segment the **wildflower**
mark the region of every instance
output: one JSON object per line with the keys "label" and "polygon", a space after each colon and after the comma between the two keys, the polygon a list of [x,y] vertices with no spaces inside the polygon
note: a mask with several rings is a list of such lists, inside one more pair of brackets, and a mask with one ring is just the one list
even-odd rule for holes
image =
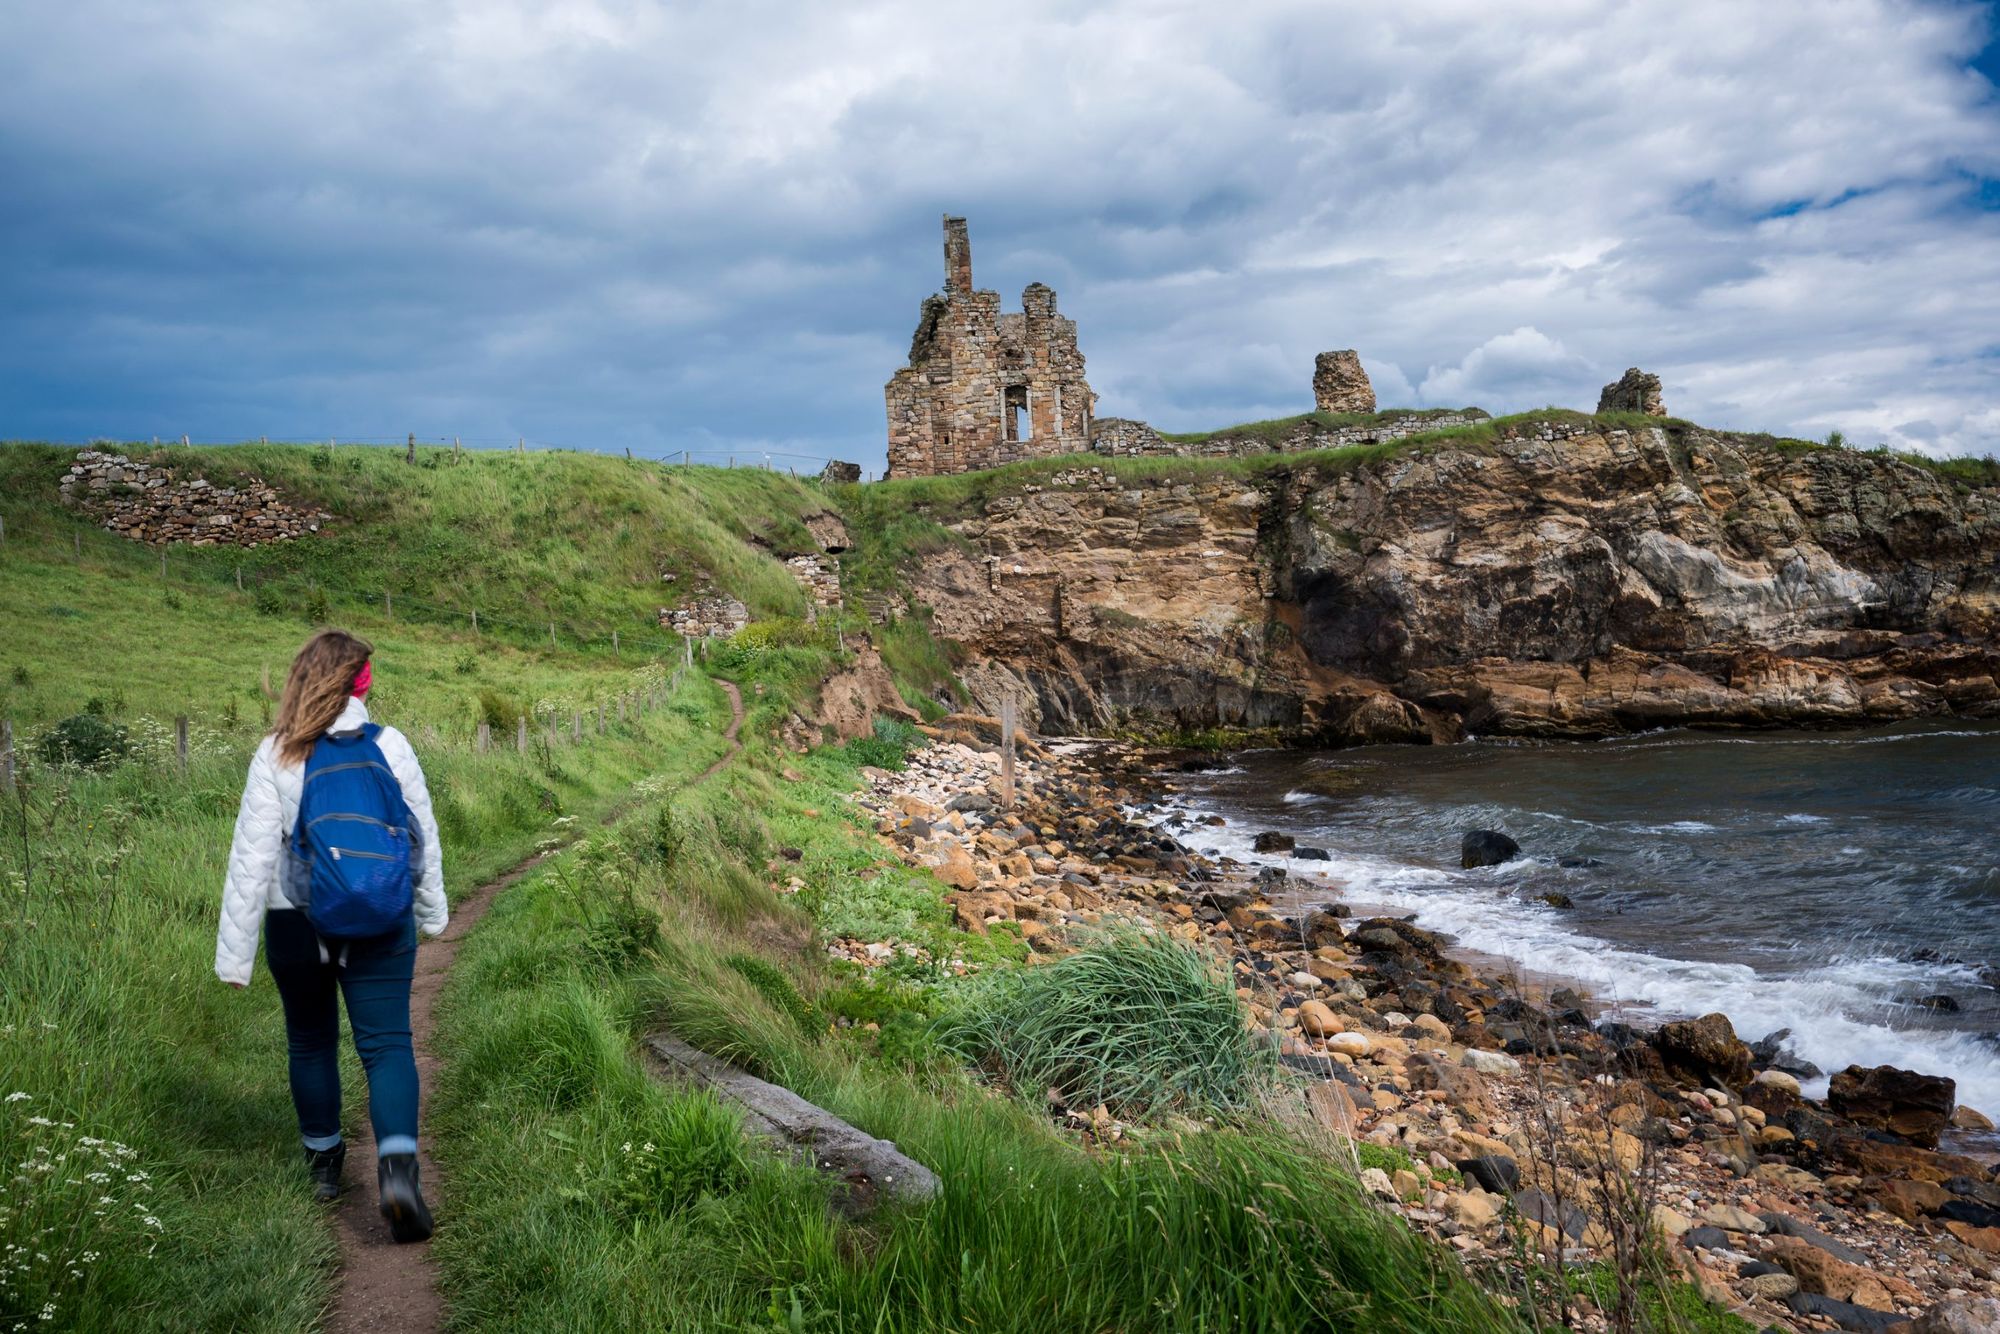
{"label": "wildflower", "polygon": [[49,1118],[37,1115],[28,1118],[29,1124],[47,1127],[52,1126],[56,1123]]}
{"label": "wildflower", "polygon": [[[28,1100],[30,1095],[22,1091],[15,1091],[6,1096],[5,1102],[11,1103]],[[11,1024],[8,1029],[11,1031]]]}

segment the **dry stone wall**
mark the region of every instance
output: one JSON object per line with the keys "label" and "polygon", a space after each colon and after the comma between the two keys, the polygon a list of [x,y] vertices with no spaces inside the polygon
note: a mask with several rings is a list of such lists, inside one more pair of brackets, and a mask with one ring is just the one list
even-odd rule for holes
{"label": "dry stone wall", "polygon": [[254,477],[241,486],[216,487],[204,478],[180,479],[173,470],[135,461],[124,455],[88,449],[81,451],[60,484],[62,501],[99,521],[105,529],[148,544],[183,542],[196,546],[227,545],[254,547],[270,542],[290,540],[316,531],[333,517],[327,512],[286,502],[273,487]]}
{"label": "dry stone wall", "polygon": [[687,638],[726,638],[743,629],[749,620],[749,609],[737,599],[725,595],[700,599],[687,606],[661,609],[659,622]]}
{"label": "dry stone wall", "polygon": [[1104,419],[1093,427],[1091,452],[1107,456],[1241,457],[1266,453],[1291,453],[1389,441],[1420,433],[1471,424],[1486,419],[1486,413],[1472,409],[1461,412],[1433,414],[1383,414],[1376,422],[1330,426],[1307,415],[1280,432],[1222,432],[1195,440],[1174,440],[1166,438],[1145,423],[1117,418]]}

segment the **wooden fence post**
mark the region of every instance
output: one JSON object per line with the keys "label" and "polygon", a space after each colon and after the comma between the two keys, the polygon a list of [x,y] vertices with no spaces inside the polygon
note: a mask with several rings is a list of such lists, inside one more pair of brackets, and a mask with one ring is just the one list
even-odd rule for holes
{"label": "wooden fence post", "polygon": [[517,720],[517,751],[522,754],[526,754],[528,747],[528,734],[527,719],[525,715],[521,715]]}
{"label": "wooden fence post", "polygon": [[408,434],[408,440],[406,452],[406,463],[411,464],[415,464],[414,443],[414,432]]}
{"label": "wooden fence post", "polygon": [[618,698],[618,722],[621,726],[627,721],[626,714],[626,698],[622,693]]}
{"label": "wooden fence post", "polygon": [[13,792],[15,785],[15,760],[13,742],[13,723],[9,720],[0,720],[0,791]]}
{"label": "wooden fence post", "polygon": [[491,729],[489,723],[483,720],[478,725],[476,736],[476,748],[479,753],[483,754],[488,751],[491,740]]}
{"label": "wooden fence post", "polygon": [[573,712],[572,730],[571,735],[573,742],[580,742],[583,735],[582,715],[580,710]]}
{"label": "wooden fence post", "polygon": [[552,621],[549,622],[549,636],[551,647],[553,649],[558,648],[555,623]]}
{"label": "wooden fence post", "polygon": [[176,747],[179,769],[183,776],[187,773],[189,761],[188,720],[185,715],[177,715],[175,719]]}
{"label": "wooden fence post", "polygon": [[239,594],[243,593],[242,569],[239,563],[235,568],[235,580],[236,588]]}
{"label": "wooden fence post", "polygon": [[1002,804],[1010,810],[1015,804],[1015,747],[1016,701],[1010,692],[1003,701],[1001,723],[1002,738],[1001,753]]}
{"label": "wooden fence post", "polygon": [[619,631],[615,628],[612,633],[614,656],[620,656]]}
{"label": "wooden fence post", "polygon": [[160,576],[164,582],[168,577],[168,555],[167,551],[163,546],[160,556]]}
{"label": "wooden fence post", "polygon": [[470,614],[472,631],[476,636],[479,632],[477,612],[475,607]]}

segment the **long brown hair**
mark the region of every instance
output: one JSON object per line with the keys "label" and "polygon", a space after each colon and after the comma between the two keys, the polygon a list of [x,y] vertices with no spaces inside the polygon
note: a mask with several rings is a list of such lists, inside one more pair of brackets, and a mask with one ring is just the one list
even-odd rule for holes
{"label": "long brown hair", "polygon": [[310,754],[317,739],[335,722],[347,703],[357,674],[372,654],[372,644],[340,629],[325,629],[312,636],[295,657],[285,683],[272,732],[281,764],[299,764]]}

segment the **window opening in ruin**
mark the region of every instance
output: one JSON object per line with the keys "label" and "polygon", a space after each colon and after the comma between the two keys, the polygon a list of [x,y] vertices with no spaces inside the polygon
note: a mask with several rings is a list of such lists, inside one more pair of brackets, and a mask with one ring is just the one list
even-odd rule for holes
{"label": "window opening in ruin", "polygon": [[1006,440],[1012,442],[1024,441],[1030,438],[1031,427],[1028,415],[1027,387],[1023,384],[1005,387],[1003,399],[1003,416]]}

